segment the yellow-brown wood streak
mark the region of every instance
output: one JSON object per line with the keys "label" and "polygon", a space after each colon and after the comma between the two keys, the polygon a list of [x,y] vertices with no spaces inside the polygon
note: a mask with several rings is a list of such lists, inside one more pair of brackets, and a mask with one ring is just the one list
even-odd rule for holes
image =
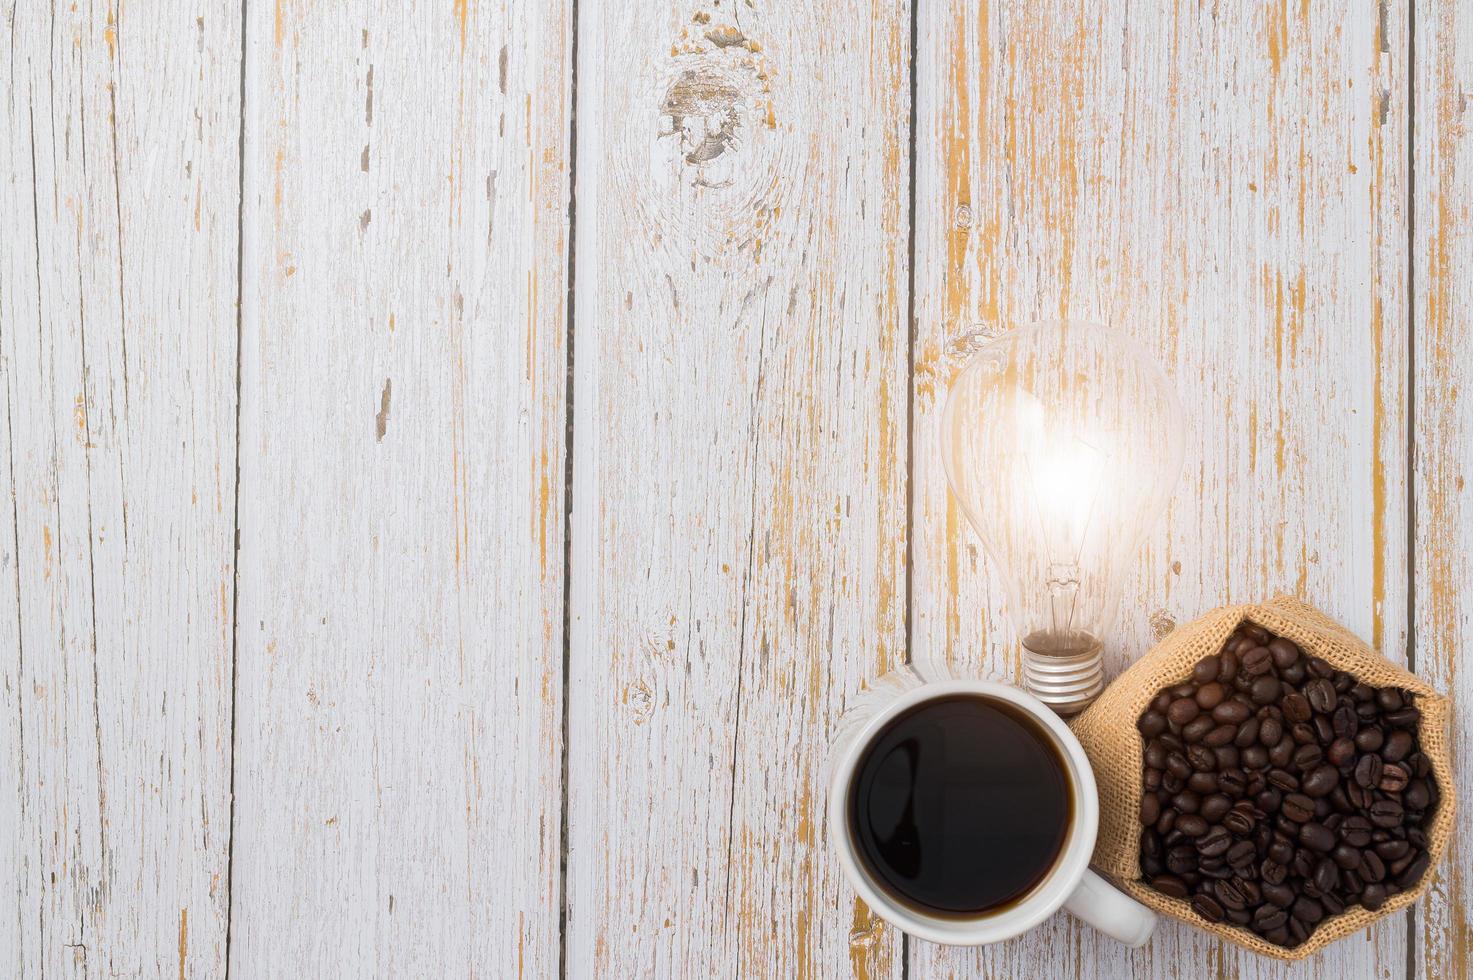
{"label": "yellow-brown wood streak", "polygon": [[[1473,408],[1465,397],[1473,355],[1473,128],[1469,112],[1473,96],[1473,7],[1423,0],[1417,4],[1415,159],[1416,177],[1414,262],[1416,399],[1416,654],[1418,673],[1463,705],[1473,698],[1473,674],[1459,669],[1459,659],[1467,656],[1473,612],[1467,597],[1473,572],[1473,504],[1468,491],[1469,461],[1473,456]],[[1436,977],[1468,976],[1473,968],[1473,881],[1468,872],[1472,810],[1463,799],[1449,853],[1418,913],[1417,975]],[[1456,779],[1463,789],[1473,782],[1473,748],[1465,718],[1450,731]]]}

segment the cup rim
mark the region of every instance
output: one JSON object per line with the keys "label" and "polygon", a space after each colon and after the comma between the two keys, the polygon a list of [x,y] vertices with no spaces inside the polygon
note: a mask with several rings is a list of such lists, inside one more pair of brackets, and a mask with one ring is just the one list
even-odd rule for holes
{"label": "cup rim", "polygon": [[[1058,715],[1030,693],[1012,685],[994,681],[962,679],[926,683],[901,694],[865,721],[846,744],[831,775],[828,806],[829,836],[849,882],[872,911],[909,934],[925,940],[950,945],[983,945],[1018,936],[1047,919],[1063,905],[1087,870],[1098,833],[1098,795],[1092,768],[1078,739]],[[908,709],[945,696],[968,693],[995,698],[1022,708],[1049,732],[1064,757],[1074,796],[1074,819],[1062,853],[1043,880],[1021,901],[1002,911],[972,919],[933,917],[896,901],[880,890],[861,866],[850,832],[847,812],[849,790],[859,754],[887,723]]]}

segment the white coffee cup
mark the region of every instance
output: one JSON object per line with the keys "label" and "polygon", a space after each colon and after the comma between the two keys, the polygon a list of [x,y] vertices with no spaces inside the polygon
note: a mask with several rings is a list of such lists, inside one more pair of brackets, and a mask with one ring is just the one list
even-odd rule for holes
{"label": "white coffee cup", "polygon": [[[899,683],[872,693],[869,708],[848,717],[830,757],[829,834],[849,882],[873,911],[912,936],[949,945],[983,945],[1019,936],[1062,908],[1132,948],[1145,944],[1157,923],[1154,913],[1108,884],[1088,867],[1097,836],[1099,809],[1097,790],[1091,766],[1077,738],[1054,712],[1029,693],[1010,685],[982,680],[949,680],[931,683]],[[1063,846],[1046,876],[1023,898],[994,911],[969,918],[932,916],[894,899],[873,881],[858,857],[848,814],[851,781],[863,752],[888,723],[912,707],[957,694],[971,694],[1006,702],[1028,714],[1051,736],[1065,764],[1073,798],[1072,817]]]}

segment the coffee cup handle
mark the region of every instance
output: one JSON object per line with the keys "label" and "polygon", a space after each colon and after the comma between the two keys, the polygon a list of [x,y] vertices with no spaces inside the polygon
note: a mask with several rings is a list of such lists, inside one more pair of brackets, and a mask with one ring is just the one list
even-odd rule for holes
{"label": "coffee cup handle", "polygon": [[1092,870],[1086,870],[1079,883],[1063,905],[1068,911],[1092,926],[1130,947],[1139,947],[1145,944],[1157,924],[1157,917],[1152,911],[1115,888]]}

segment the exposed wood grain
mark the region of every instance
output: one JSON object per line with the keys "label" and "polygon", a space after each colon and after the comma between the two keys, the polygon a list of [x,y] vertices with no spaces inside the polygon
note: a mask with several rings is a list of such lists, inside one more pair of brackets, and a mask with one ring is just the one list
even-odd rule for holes
{"label": "exposed wood grain", "polygon": [[[998,581],[948,493],[933,447],[940,405],[974,323],[1003,324],[1063,314],[1109,321],[1159,352],[1182,393],[1192,430],[1182,488],[1145,548],[1106,658],[1110,677],[1151,644],[1154,632],[1220,604],[1298,591],[1396,658],[1403,656],[1406,626],[1404,433],[1406,357],[1405,232],[1406,24],[1397,6],[1319,2],[1224,5],[984,3],[921,7],[918,89],[913,654],[918,661],[948,660],[1011,679],[1017,672],[1016,645]],[[1018,941],[975,953],[913,943],[912,975],[1059,976],[1395,976],[1405,972],[1405,920],[1398,916],[1296,968],[1261,960],[1166,921],[1148,948],[1133,953],[1064,916]]]}
{"label": "exposed wood grain", "polygon": [[1473,731],[1468,720],[1473,698],[1473,675],[1461,661],[1473,656],[1473,491],[1467,486],[1473,464],[1473,409],[1466,392],[1473,355],[1473,6],[1424,0],[1415,6],[1414,222],[1413,324],[1415,379],[1415,656],[1417,672],[1454,698],[1453,759],[1462,796],[1453,845],[1430,891],[1417,908],[1415,942],[1417,975],[1431,978],[1468,976],[1473,970],[1473,879],[1469,870],[1473,809],[1468,802],[1468,787],[1473,786]]}
{"label": "exposed wood grain", "polygon": [[631,18],[602,3],[580,8],[572,617],[569,960],[572,976],[893,976],[900,970],[898,937],[856,903],[825,843],[823,754],[847,695],[903,658],[905,499],[908,14],[905,4],[729,5],[682,3]]}
{"label": "exposed wood grain", "polygon": [[240,976],[551,976],[558,970],[561,765],[566,252],[571,33],[569,4],[517,1],[485,5],[445,4],[407,14],[397,3],[308,7],[250,4],[248,29],[241,433],[241,563],[232,965]]}
{"label": "exposed wood grain", "polygon": [[0,740],[0,895],[0,973],[17,977],[218,974],[224,969],[229,835],[230,651],[235,429],[235,325],[240,41],[238,16],[222,16],[208,4],[175,4],[167,11],[118,11],[103,2],[66,5],[6,4],[3,21],[0,163],[0,386],[4,392],[0,569]]}

